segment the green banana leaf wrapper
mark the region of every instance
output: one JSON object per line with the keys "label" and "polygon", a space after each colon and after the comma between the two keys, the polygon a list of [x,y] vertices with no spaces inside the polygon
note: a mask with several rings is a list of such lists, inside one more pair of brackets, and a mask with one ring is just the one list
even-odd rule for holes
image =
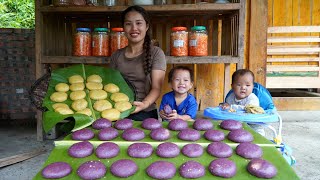
{"label": "green banana leaf wrapper", "polygon": [[[143,142],[148,143],[153,146],[154,150],[153,154],[147,158],[133,158],[127,155],[127,147],[134,142],[126,141],[121,138],[122,131],[119,131],[119,136],[112,141],[120,146],[120,152],[118,156],[108,159],[98,159],[94,153],[86,158],[73,158],[68,155],[68,149],[71,145],[81,141],[73,141],[70,135],[66,136],[64,140],[55,142],[56,147],[54,148],[44,165],[43,168],[48,165],[55,162],[62,161],[69,163],[73,169],[70,175],[60,179],[80,179],[76,172],[79,166],[86,161],[94,160],[98,160],[105,164],[107,168],[107,172],[102,179],[119,179],[119,177],[114,176],[110,171],[110,167],[114,161],[122,159],[131,159],[138,165],[139,169],[134,175],[125,179],[130,179],[134,180],[139,179],[154,179],[147,175],[146,170],[151,163],[161,160],[171,162],[175,164],[177,171],[175,175],[172,179],[185,179],[179,175],[179,167],[185,162],[192,160],[199,162],[206,168],[205,176],[197,179],[225,179],[220,177],[214,176],[209,172],[208,167],[211,161],[217,159],[206,152],[206,148],[211,142],[202,137],[198,140],[194,142],[184,141],[177,138],[178,131],[171,131],[171,138],[166,141],[158,141],[152,140],[149,136],[150,131],[141,128],[141,122],[134,122],[134,127],[144,130],[146,137],[142,140],[135,142]],[[299,178],[291,167],[282,156],[273,143],[251,129],[251,128],[244,124],[244,128],[252,134],[254,138],[253,143],[260,145],[263,151],[263,156],[262,158],[272,163],[278,169],[278,174],[273,179],[281,180],[286,179],[294,180]],[[164,158],[158,157],[155,153],[156,146],[164,142],[172,142],[176,144],[181,148],[186,144],[195,143],[202,145],[204,149],[204,152],[202,156],[195,158],[190,158],[181,154],[174,158]],[[222,141],[233,147],[234,153],[229,159],[236,163],[237,171],[235,176],[229,179],[243,180],[252,179],[261,179],[250,174],[246,169],[247,165],[250,161],[235,154],[235,149],[238,144],[226,139]],[[107,141],[100,141],[95,137],[89,141],[94,145],[95,148],[100,144]],[[215,127],[213,128],[223,131],[227,135],[229,131],[221,129],[219,126],[220,121],[213,121]],[[34,180],[39,180],[44,179],[42,176],[40,171],[34,178]],[[164,122],[162,127],[167,127],[168,122]],[[188,127],[192,128],[192,122],[190,122]],[[94,131],[97,136],[98,130],[94,130]],[[201,131],[202,136],[205,131]]]}
{"label": "green banana leaf wrapper", "polygon": [[[46,95],[43,101],[43,107],[45,107],[49,110],[43,113],[43,127],[45,132],[47,132],[51,129],[58,123],[68,118],[72,117],[75,121],[71,121],[64,125],[64,127],[70,127],[67,129],[72,129],[72,131],[78,130],[91,125],[95,120],[101,118],[101,113],[93,109],[93,105],[95,101],[90,99],[88,95],[89,91],[85,90],[87,94],[86,99],[88,102],[88,108],[90,108],[94,115],[89,116],[82,114],[62,115],[54,111],[52,105],[56,103],[50,100],[50,96],[55,92],[55,88],[56,84],[61,83],[65,83],[69,84],[68,78],[73,75],[80,75],[86,80],[87,77],[94,74],[98,75],[103,79],[102,84],[105,85],[109,83],[114,83],[120,88],[120,92],[125,93],[129,97],[129,101],[132,102],[134,101],[134,93],[122,76],[119,71],[112,69],[103,67],[93,66],[80,64],[55,70],[51,73],[51,77]],[[120,119],[127,117],[134,111],[135,107],[134,106],[128,110],[121,113]],[[70,108],[73,101],[69,97],[70,91],[67,91],[68,99],[62,103],[66,103]],[[109,99],[111,93],[108,93],[108,99],[114,107],[114,102]]]}

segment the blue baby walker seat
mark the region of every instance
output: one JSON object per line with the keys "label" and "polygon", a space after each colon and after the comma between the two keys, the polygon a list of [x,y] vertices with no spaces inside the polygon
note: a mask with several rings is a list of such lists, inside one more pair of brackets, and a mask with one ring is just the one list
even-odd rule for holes
{"label": "blue baby walker seat", "polygon": [[[265,87],[258,83],[254,83],[253,93],[257,96],[260,102],[260,107],[264,108],[265,114],[253,114],[247,113],[242,110],[234,112],[229,112],[228,110],[224,110],[219,107],[209,107],[204,110],[204,116],[211,118],[214,120],[226,120],[231,119],[248,123],[254,124],[258,124],[268,128],[273,132],[273,138],[272,142],[276,143],[281,149],[282,154],[285,156],[283,150],[288,146],[282,143],[281,131],[282,131],[282,120],[281,116],[277,113],[277,109],[274,105],[271,94]],[[279,122],[278,134],[276,129],[269,124],[274,122]],[[287,160],[290,165],[293,165],[295,162],[293,155],[290,159],[293,159],[291,163]],[[230,90],[225,98],[226,99],[234,90]]]}

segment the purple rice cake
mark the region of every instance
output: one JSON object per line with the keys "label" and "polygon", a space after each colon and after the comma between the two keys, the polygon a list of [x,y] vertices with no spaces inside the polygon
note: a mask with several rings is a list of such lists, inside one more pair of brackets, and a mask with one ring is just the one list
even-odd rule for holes
{"label": "purple rice cake", "polygon": [[117,137],[118,137],[118,130],[116,130],[116,129],[112,127],[108,127],[108,128],[101,129],[98,134],[98,139],[102,141],[108,141],[113,139]]}
{"label": "purple rice cake", "polygon": [[141,125],[142,127],[143,128],[149,130],[157,129],[158,128],[162,127],[162,123],[157,119],[153,118],[146,118],[148,119],[144,119]]}
{"label": "purple rice cake", "polygon": [[107,170],[106,166],[101,162],[99,161],[87,161],[80,165],[77,171],[78,176],[83,179],[88,180],[97,179],[101,178],[106,174]]}
{"label": "purple rice cake", "polygon": [[94,136],[94,132],[91,130],[87,128],[83,128],[85,129],[78,130],[74,132],[73,132],[71,136],[73,140],[78,140],[83,141],[92,139]]}
{"label": "purple rice cake", "polygon": [[125,178],[133,175],[137,172],[138,168],[137,164],[133,161],[128,159],[120,159],[122,160],[118,160],[111,165],[110,170],[113,175],[118,177]]}
{"label": "purple rice cake", "polygon": [[227,138],[232,141],[237,143],[248,142],[252,142],[254,139],[251,133],[243,129],[236,129],[238,130],[233,130],[228,133]]}
{"label": "purple rice cake", "polygon": [[112,142],[106,142],[101,144],[96,148],[95,153],[97,157],[103,159],[107,158],[111,158],[115,157],[119,154],[120,150],[119,146],[116,144]]}
{"label": "purple rice cake", "polygon": [[246,158],[246,159],[261,158],[263,154],[263,152],[260,146],[257,145],[249,142],[243,142],[245,143],[240,143],[236,148],[236,154],[240,155],[242,157]]}
{"label": "purple rice cake", "polygon": [[170,121],[169,120],[168,127],[170,130],[178,131],[188,128],[188,123],[185,121],[181,119],[175,119]]}
{"label": "purple rice cake", "polygon": [[232,148],[228,145],[222,142],[214,142],[210,143],[207,147],[207,151],[209,154],[218,158],[226,158],[232,156],[233,150],[232,152]]}
{"label": "purple rice cake", "polygon": [[198,144],[188,144],[184,146],[183,146],[181,151],[182,153],[183,154],[188,157],[192,158],[196,157],[200,157],[203,153],[203,151],[204,151],[202,146]]}
{"label": "purple rice cake", "polygon": [[221,141],[223,141],[225,139],[225,135],[224,132],[223,132],[219,130],[209,129],[211,130],[207,130],[204,134],[204,136],[207,140],[216,142]]}
{"label": "purple rice cake", "polygon": [[165,128],[161,128],[163,127],[151,130],[150,135],[150,137],[154,140],[158,141],[162,141],[170,139],[171,135],[169,130]]}
{"label": "purple rice cake", "polygon": [[225,178],[230,178],[234,176],[235,176],[237,170],[236,166],[234,162],[228,159],[224,158],[219,158],[221,159],[216,159],[214,160],[210,163],[209,168],[210,173],[216,176],[222,177]]}
{"label": "purple rice cake", "polygon": [[146,172],[150,177],[157,179],[168,179],[173,178],[176,172],[176,168],[174,164],[170,162],[164,161],[156,161],[147,167]]}
{"label": "purple rice cake", "polygon": [[220,125],[221,128],[226,130],[230,130],[231,132],[231,130],[242,129],[243,127],[241,122],[234,120],[225,120],[221,122]]}
{"label": "purple rice cake", "polygon": [[72,170],[72,168],[68,163],[64,162],[55,162],[46,166],[41,172],[41,173],[44,178],[51,179],[56,179],[64,177],[70,174]]}
{"label": "purple rice cake", "polygon": [[125,130],[133,127],[133,123],[132,119],[122,119],[117,121],[116,121],[114,125],[115,128],[119,130]]}
{"label": "purple rice cake", "polygon": [[175,157],[179,155],[180,151],[179,147],[175,144],[170,142],[166,142],[159,144],[157,148],[156,149],[156,154],[160,157],[167,158],[171,158]]}
{"label": "purple rice cake", "polygon": [[262,159],[253,159],[248,163],[247,168],[248,172],[253,175],[260,178],[272,178],[277,175],[277,169],[274,165],[267,161]]}
{"label": "purple rice cake", "polygon": [[93,122],[92,127],[93,128],[98,130],[110,127],[112,126],[112,122],[109,120],[104,118],[100,118]]}
{"label": "purple rice cake", "polygon": [[91,143],[87,141],[82,141],[84,142],[80,142],[76,143],[69,147],[68,152],[68,153],[71,157],[80,158],[86,157],[91,155],[93,153],[94,147]]}
{"label": "purple rice cake", "polygon": [[196,119],[193,124],[193,128],[200,131],[204,131],[206,130],[213,129],[214,126],[211,120],[205,119]]}
{"label": "purple rice cake", "polygon": [[203,165],[196,161],[187,161],[180,166],[179,171],[180,175],[185,178],[192,179],[199,178],[205,175],[205,167]]}
{"label": "purple rice cake", "polygon": [[130,145],[127,150],[128,155],[135,158],[146,158],[150,156],[151,156],[152,152],[153,152],[153,148],[150,144],[146,143],[134,143]]}
{"label": "purple rice cake", "polygon": [[145,135],[144,131],[141,130],[136,128],[131,128],[124,130],[122,134],[122,138],[127,141],[137,141],[143,139],[144,139]]}
{"label": "purple rice cake", "polygon": [[186,128],[188,129],[184,129],[179,132],[177,136],[178,136],[179,139],[187,141],[196,141],[200,139],[201,137],[201,136],[200,132],[194,129]]}

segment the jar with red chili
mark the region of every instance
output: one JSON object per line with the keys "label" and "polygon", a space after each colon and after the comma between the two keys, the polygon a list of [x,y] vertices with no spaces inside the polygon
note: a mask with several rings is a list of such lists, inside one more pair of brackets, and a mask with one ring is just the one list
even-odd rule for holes
{"label": "jar with red chili", "polygon": [[126,36],[125,35],[123,28],[112,28],[111,31],[112,29],[111,36],[111,42],[110,46],[111,52],[110,52],[111,54],[117,50],[125,47],[128,45],[128,40]]}
{"label": "jar with red chili", "polygon": [[91,56],[92,46],[91,36],[91,32],[90,28],[77,28],[76,31],[75,35],[74,33],[73,44],[73,55],[76,56]]}
{"label": "jar with red chili", "polygon": [[170,55],[173,56],[188,56],[188,35],[187,28],[185,27],[174,27],[170,30],[172,30],[170,37]]}
{"label": "jar with red chili", "polygon": [[189,34],[189,56],[207,56],[208,54],[208,35],[205,26],[195,26],[191,28],[191,32]]}
{"label": "jar with red chili", "polygon": [[110,37],[107,28],[95,28],[93,33],[92,36],[92,56],[109,56],[110,54],[109,55],[110,50],[109,49]]}

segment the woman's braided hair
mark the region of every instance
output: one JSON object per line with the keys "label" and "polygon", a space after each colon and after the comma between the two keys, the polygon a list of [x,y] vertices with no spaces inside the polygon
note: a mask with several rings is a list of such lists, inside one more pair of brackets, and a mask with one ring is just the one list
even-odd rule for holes
{"label": "woman's braided hair", "polygon": [[[145,39],[144,40],[143,47],[146,57],[145,55],[144,66],[144,71],[145,75],[147,75],[151,72],[152,68],[151,55],[151,38],[149,34],[149,28],[146,33]],[[128,12],[135,11],[141,14],[146,22],[146,26],[150,24],[150,19],[149,15],[145,9],[139,6],[134,5],[136,6],[131,6],[126,9],[126,10],[122,12],[121,16],[122,24],[124,24],[125,17]]]}

